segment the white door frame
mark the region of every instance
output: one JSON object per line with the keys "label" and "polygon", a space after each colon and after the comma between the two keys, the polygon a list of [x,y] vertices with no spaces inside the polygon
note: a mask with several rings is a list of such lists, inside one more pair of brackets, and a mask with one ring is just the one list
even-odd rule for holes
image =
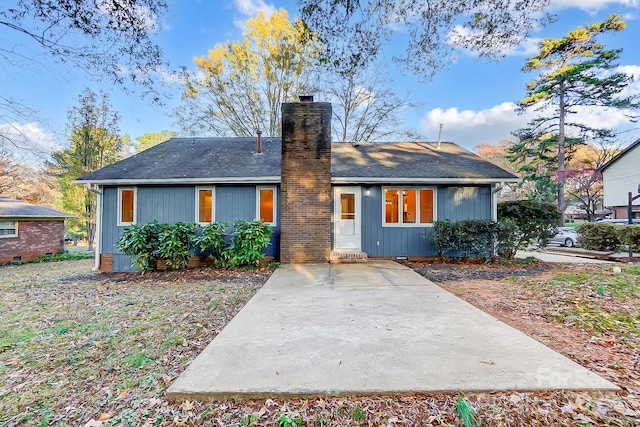
{"label": "white door frame", "polygon": [[[334,186],[334,199],[333,220],[334,224],[333,231],[334,229],[333,250],[339,252],[360,252],[362,247],[361,224],[361,210],[362,190],[360,186]],[[343,219],[342,210],[342,195],[347,195],[354,194],[354,212],[344,213],[347,217],[353,215],[354,219],[346,218]]]}

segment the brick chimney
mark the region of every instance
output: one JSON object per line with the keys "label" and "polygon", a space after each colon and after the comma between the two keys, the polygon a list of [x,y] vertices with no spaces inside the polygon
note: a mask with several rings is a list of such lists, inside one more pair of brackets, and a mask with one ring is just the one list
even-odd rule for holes
{"label": "brick chimney", "polygon": [[303,263],[328,262],[331,249],[331,202],[331,123],[332,111],[330,103],[313,102],[313,97],[300,97],[301,103],[282,103],[282,155],[281,178],[281,232],[280,257],[282,263]]}

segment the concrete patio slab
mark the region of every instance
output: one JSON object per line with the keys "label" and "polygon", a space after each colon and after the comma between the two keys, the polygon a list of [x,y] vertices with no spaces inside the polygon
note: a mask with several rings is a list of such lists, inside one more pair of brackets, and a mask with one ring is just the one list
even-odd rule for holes
{"label": "concrete patio slab", "polygon": [[392,261],[375,261],[365,264],[337,265],[323,264],[281,266],[250,301],[168,389],[166,396],[169,400],[192,399],[258,398],[286,396],[399,394],[419,392],[563,389],[619,389],[615,385],[440,288],[411,270]]}

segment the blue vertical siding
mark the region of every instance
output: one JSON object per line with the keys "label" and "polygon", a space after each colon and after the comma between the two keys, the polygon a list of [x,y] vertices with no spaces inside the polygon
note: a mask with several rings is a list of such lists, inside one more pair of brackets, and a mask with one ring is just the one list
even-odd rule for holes
{"label": "blue vertical siding", "polygon": [[[188,223],[195,223],[195,186],[137,186],[136,201],[136,221],[140,224],[155,220],[162,223],[173,223],[181,221]],[[253,220],[256,216],[256,186],[215,186],[215,220],[219,222],[227,222],[231,227],[236,219]],[[117,225],[117,207],[118,187],[104,187],[103,191],[102,206],[102,230],[100,242],[101,254],[113,254],[113,271],[136,271],[131,265],[130,257],[117,253],[116,244],[122,234],[124,227]],[[270,245],[265,250],[265,255],[279,257],[279,248],[280,230],[278,225],[274,230]],[[276,206],[279,208],[280,200],[279,188],[276,188]],[[280,220],[280,209],[277,210],[277,225]]]}
{"label": "blue vertical siding", "polygon": [[[369,195],[362,191],[362,249],[371,256],[389,257],[404,256],[430,256],[434,254],[434,249],[427,239],[433,227],[383,227],[382,222],[383,196],[382,186],[364,186],[363,189],[370,188]],[[161,222],[174,223],[180,221],[191,223],[195,221],[195,186],[137,186],[137,222],[142,223],[154,220]],[[436,186],[437,210],[437,220],[491,219],[491,187],[487,186]],[[218,185],[216,189],[215,202],[215,221],[226,222],[231,226],[236,219],[253,220],[256,216],[256,186]],[[105,187],[103,191],[102,206],[103,222],[100,242],[101,252],[105,254],[114,254],[113,263],[114,271],[132,271],[130,258],[116,252],[116,243],[120,237],[124,227],[117,227],[117,187]],[[270,244],[265,250],[266,255],[279,257],[280,241],[280,189],[276,186],[277,223]]]}
{"label": "blue vertical siding", "polygon": [[[432,256],[435,252],[433,245],[428,241],[427,237],[432,231],[432,227],[382,227],[383,194],[381,185],[372,187],[364,187],[371,189],[368,196],[363,190],[362,203],[362,249],[370,256],[388,257],[407,256]],[[449,219],[453,221],[467,219],[491,219],[491,191],[489,186],[459,186],[455,187],[439,186],[436,188],[437,206],[437,220]]]}
{"label": "blue vertical siding", "polygon": [[[256,209],[257,205],[257,186],[216,186],[216,207],[215,217],[216,221],[229,223],[230,227],[228,232],[231,233],[233,224],[235,220],[246,220],[248,221],[256,219],[257,215]],[[270,245],[264,249],[264,253],[268,256],[279,257],[280,251],[280,189],[276,186],[276,227],[274,227]]]}
{"label": "blue vertical siding", "polygon": [[442,221],[446,219],[456,221],[470,219],[491,219],[491,190],[490,186],[460,186],[450,187],[438,187],[438,219]]}
{"label": "blue vertical siding", "polygon": [[137,187],[137,223],[141,224],[155,220],[161,223],[174,223],[178,222],[193,223],[195,220],[195,188],[191,186],[181,187],[166,187]]}

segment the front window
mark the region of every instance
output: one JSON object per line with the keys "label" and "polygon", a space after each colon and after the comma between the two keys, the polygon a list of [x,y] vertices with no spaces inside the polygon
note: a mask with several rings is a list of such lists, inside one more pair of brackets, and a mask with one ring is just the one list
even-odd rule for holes
{"label": "front window", "polygon": [[276,187],[257,187],[257,218],[271,225],[275,225],[276,221]]}
{"label": "front window", "polygon": [[0,238],[17,237],[18,233],[18,221],[0,221]]}
{"label": "front window", "polygon": [[215,193],[214,188],[208,188],[198,187],[196,190],[197,207],[196,205],[196,221],[200,224],[207,224],[215,221],[215,206],[214,201]]}
{"label": "front window", "polygon": [[119,226],[134,224],[136,221],[136,188],[119,188],[118,196],[118,224]]}
{"label": "front window", "polygon": [[429,225],[433,223],[435,215],[435,193],[433,188],[384,188],[384,225]]}

